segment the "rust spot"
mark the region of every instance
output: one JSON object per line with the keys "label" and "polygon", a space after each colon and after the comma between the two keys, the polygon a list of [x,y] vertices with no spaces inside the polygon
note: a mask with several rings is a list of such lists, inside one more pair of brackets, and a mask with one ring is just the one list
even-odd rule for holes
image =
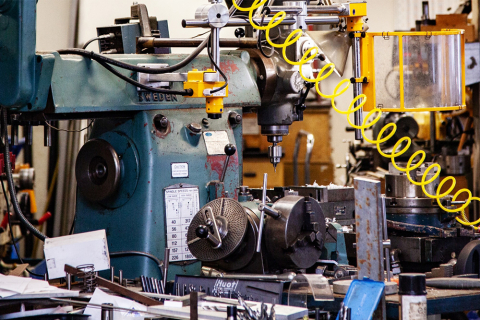
{"label": "rust spot", "polygon": [[148,181],[148,184],[150,184],[150,181]]}
{"label": "rust spot", "polygon": [[368,206],[366,207],[370,207],[370,201],[369,197],[366,197],[365,204]]}
{"label": "rust spot", "polygon": [[[208,164],[210,164],[211,171],[217,172],[218,176],[219,179],[222,173],[224,164],[226,160],[226,156],[224,155],[217,155],[215,156],[207,156],[206,170],[207,168],[208,170]],[[231,156],[228,164],[226,176],[228,176],[230,172],[234,172],[239,169],[237,168],[239,167],[238,162],[238,156],[236,152],[233,156]],[[236,189],[237,185],[231,185],[232,189]]]}
{"label": "rust spot", "polygon": [[238,72],[239,70],[238,66],[232,61],[230,60],[226,60],[220,63],[220,67],[226,74],[229,79],[229,74],[232,74]]}
{"label": "rust spot", "polygon": [[213,172],[215,172],[219,175],[217,176],[220,177],[222,172],[224,163],[226,158],[226,156],[220,156],[216,155],[218,156],[207,156],[207,163],[209,163],[211,168],[212,173]]}
{"label": "rust spot", "polygon": [[148,125],[148,123],[144,123],[144,127],[147,127]]}
{"label": "rust spot", "polygon": [[367,234],[370,234],[371,232],[370,220],[367,220],[366,223],[366,230]]}
{"label": "rust spot", "polygon": [[364,259],[359,259],[359,263],[361,264],[365,264],[366,262],[366,260]]}

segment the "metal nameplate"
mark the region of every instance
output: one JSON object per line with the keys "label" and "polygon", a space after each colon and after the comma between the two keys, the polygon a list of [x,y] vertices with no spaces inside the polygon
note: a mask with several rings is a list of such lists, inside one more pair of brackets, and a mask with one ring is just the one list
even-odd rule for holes
{"label": "metal nameplate", "polygon": [[166,232],[167,246],[170,250],[170,261],[173,262],[189,260],[194,260],[195,258],[189,250],[187,242],[187,233],[193,216],[200,210],[199,197],[199,191],[198,186],[183,184],[179,184],[168,187],[164,189],[165,205]]}
{"label": "metal nameplate", "polygon": [[177,275],[175,281],[175,290],[177,295],[186,295],[193,291],[198,292],[203,292],[210,296],[225,298],[230,298],[237,299],[240,295],[244,300],[257,301],[268,303],[278,303],[282,301],[282,295],[284,287],[284,282],[277,281],[253,280],[229,278],[202,277],[192,276]]}
{"label": "metal nameplate", "polygon": [[228,136],[227,131],[204,131],[203,135],[208,155],[225,155],[224,149],[226,145],[230,143]]}

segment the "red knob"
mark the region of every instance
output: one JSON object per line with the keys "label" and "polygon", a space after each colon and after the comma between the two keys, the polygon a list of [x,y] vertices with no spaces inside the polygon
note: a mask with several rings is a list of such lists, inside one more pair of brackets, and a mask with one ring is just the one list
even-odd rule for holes
{"label": "red knob", "polygon": [[4,215],[3,219],[0,225],[1,228],[6,229],[8,222],[8,214],[10,214],[6,212]]}
{"label": "red knob", "polygon": [[38,225],[41,225],[50,218],[52,217],[52,214],[50,212],[46,212],[38,221]]}

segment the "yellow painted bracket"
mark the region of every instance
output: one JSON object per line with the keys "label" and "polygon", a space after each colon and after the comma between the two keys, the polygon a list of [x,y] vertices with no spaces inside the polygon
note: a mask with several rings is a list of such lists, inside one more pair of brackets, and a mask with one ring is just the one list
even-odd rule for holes
{"label": "yellow painted bracket", "polygon": [[344,15],[343,17],[346,17],[347,27],[347,31],[352,32],[364,31],[363,30],[363,23],[364,25],[363,19],[367,14],[367,5],[366,1],[361,3],[350,3],[349,6],[349,11],[348,15]]}
{"label": "yellow painted bracket", "polygon": [[206,98],[206,110],[207,114],[219,114],[223,113],[224,106],[223,99],[228,96],[228,85],[225,89],[210,96],[205,95],[204,90],[212,90],[223,86],[226,83],[221,81],[215,82],[204,82],[204,73],[212,73],[216,72],[210,69],[204,71],[200,71],[196,69],[191,70],[187,75],[187,80],[184,84],[184,89],[193,89],[193,95],[188,98]]}
{"label": "yellow painted bracket", "polygon": [[350,80],[351,83],[362,83],[367,84],[369,81],[368,77],[354,78],[352,77]]}

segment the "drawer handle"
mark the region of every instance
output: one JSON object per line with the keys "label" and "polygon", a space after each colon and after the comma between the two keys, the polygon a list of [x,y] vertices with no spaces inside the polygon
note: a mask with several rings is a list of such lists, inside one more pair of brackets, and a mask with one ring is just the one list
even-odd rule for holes
{"label": "drawer handle", "polygon": [[244,177],[250,178],[254,178],[258,175],[257,174],[256,172],[245,172],[244,175]]}

